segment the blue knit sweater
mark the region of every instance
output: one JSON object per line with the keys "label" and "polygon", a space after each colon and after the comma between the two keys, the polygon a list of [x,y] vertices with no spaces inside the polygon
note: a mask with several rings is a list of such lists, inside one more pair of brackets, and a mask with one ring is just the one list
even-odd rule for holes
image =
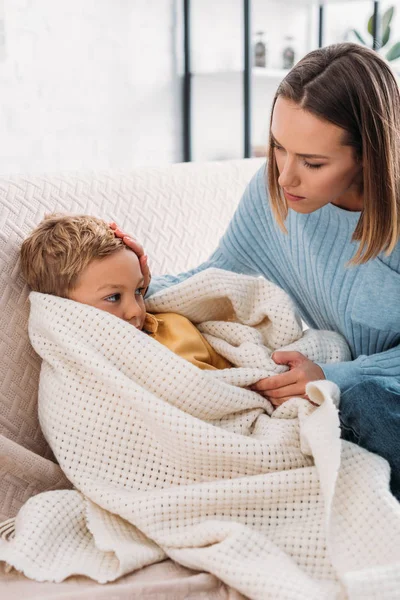
{"label": "blue knit sweater", "polygon": [[326,378],[338,384],[342,391],[356,383],[363,377],[386,376],[400,377],[400,242],[390,256],[381,255],[365,264],[357,266],[345,266],[357,249],[357,243],[351,242],[351,237],[361,213],[347,211],[330,204],[310,214],[300,214],[290,210],[286,221],[287,235],[280,230],[272,214],[266,190],[264,165],[251,180],[231,221],[216,250],[207,261],[191,271],[175,276],[168,275],[153,278],[149,293],[153,294],[162,288],[175,284],[204,269],[214,267],[257,276],[261,275],[277,284],[291,296],[303,320],[312,328],[332,330],[341,333],[349,344],[353,360],[345,363],[321,364]]}

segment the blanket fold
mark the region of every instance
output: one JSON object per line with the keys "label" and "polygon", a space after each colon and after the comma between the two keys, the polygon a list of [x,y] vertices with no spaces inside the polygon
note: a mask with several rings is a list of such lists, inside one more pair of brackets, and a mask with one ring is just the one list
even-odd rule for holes
{"label": "blanket fold", "polygon": [[389,492],[389,469],[386,461],[352,444],[341,441],[338,416],[339,392],[333,383],[326,381],[309,383],[306,392],[315,405],[295,397],[274,411],[268,400],[246,388],[254,382],[287,369],[274,363],[270,356],[275,349],[294,349],[321,363],[351,360],[345,340],[335,332],[303,331],[289,296],[266,280],[210,269],[145,301],[149,312],[179,312],[194,322],[217,352],[234,364],[234,368],[217,371],[201,371],[131,325],[101,310],[56,297],[32,292],[29,331],[32,344],[43,360],[39,388],[39,418],[45,437],[74,490],[44,492],[28,500],[12,523],[6,524],[0,544],[0,559],[37,581],[60,581],[74,574],[83,574],[102,583],[169,557],[189,568],[208,571],[250,598],[299,600],[343,598],[378,598],[395,598],[400,585],[400,506]]}

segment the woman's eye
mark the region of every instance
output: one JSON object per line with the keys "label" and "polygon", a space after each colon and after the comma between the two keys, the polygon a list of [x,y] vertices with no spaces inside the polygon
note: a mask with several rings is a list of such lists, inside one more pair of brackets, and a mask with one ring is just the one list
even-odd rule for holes
{"label": "woman's eye", "polygon": [[[306,161],[303,161],[304,166],[311,169],[318,169],[325,165],[322,164],[313,164]],[[284,148],[283,148],[275,143],[273,143],[272,146],[275,151],[284,151]]]}
{"label": "woman's eye", "polygon": [[314,169],[318,169],[322,167],[324,165],[320,164],[313,164],[309,163],[306,161],[303,162],[303,163],[307,168]]}
{"label": "woman's eye", "polygon": [[138,288],[135,293],[136,295],[140,295],[143,296],[145,291],[145,288],[143,287],[139,288]]}
{"label": "woman's eye", "polygon": [[117,302],[120,298],[121,294],[120,293],[116,293],[104,299],[107,301],[113,303]]}

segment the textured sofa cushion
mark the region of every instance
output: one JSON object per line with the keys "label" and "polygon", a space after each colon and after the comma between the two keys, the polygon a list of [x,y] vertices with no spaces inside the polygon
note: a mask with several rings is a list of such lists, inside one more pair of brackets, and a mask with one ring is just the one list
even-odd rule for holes
{"label": "textured sofa cushion", "polygon": [[216,245],[232,215],[247,183],[263,161],[254,159],[215,163],[189,163],[160,168],[141,168],[126,172],[90,172],[43,176],[15,177],[0,180],[1,227],[0,232],[0,519],[15,515],[21,505],[31,496],[46,489],[66,488],[68,483],[53,458],[39,427],[36,404],[40,363],[28,340],[27,325],[29,310],[28,289],[19,271],[18,256],[21,242],[34,226],[50,211],[92,214],[108,220],[113,220],[144,243],[153,273],[179,272],[198,264],[208,256]]}

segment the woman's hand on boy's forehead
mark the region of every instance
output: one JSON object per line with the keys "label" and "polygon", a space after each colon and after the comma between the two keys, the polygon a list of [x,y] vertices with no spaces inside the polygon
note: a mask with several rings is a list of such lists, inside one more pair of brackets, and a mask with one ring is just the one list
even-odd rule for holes
{"label": "woman's hand on boy's forehead", "polygon": [[142,274],[144,278],[144,282],[145,292],[146,293],[151,280],[151,275],[148,264],[148,258],[144,251],[143,247],[131,236],[124,232],[119,228],[115,222],[108,223],[109,224],[115,235],[123,240],[124,244],[129,248],[134,251],[137,256],[139,260],[140,265]]}

